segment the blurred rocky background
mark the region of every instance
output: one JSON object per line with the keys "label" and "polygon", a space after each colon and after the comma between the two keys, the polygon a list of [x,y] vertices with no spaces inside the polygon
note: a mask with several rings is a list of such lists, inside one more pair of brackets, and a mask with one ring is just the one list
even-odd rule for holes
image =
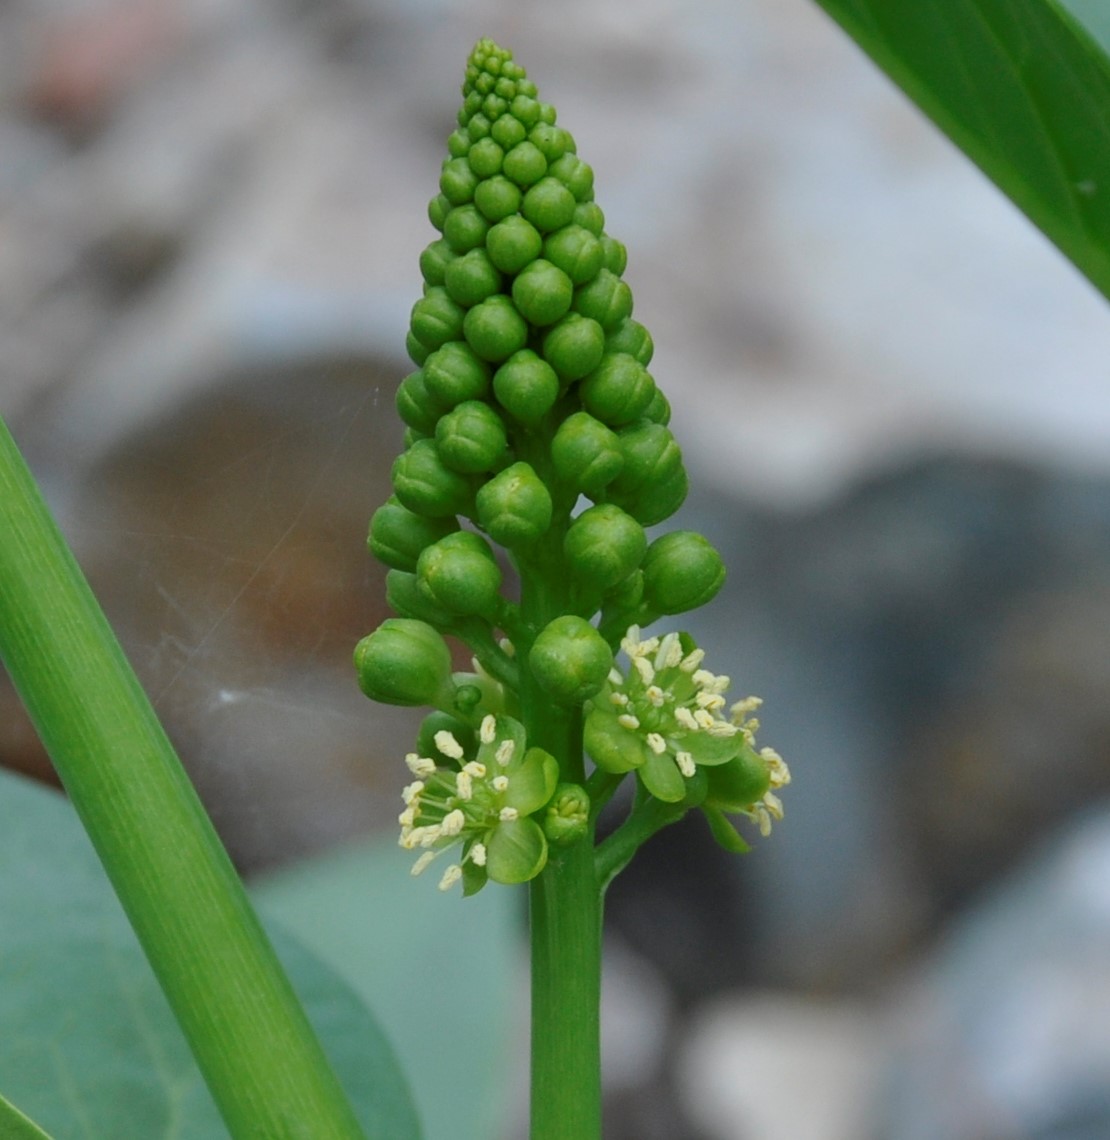
{"label": "blurred rocky background", "polygon": [[[594,167],[609,231],[627,243],[638,316],[656,337],[655,374],[670,397],[696,490],[679,518],[719,544],[732,571],[724,596],[690,622],[736,689],[765,697],[764,734],[793,767],[786,821],[744,861],[717,852],[697,819],[661,835],[611,890],[606,1021],[610,1140],[1106,1140],[1110,1125],[1110,487],[1110,325],[1104,303],[805,0],[591,0],[418,0],[8,0],[0,15],[0,403],[239,865],[249,875],[391,826],[413,717],[363,701],[348,666],[352,642],[383,618],[382,575],[361,544],[401,437],[392,406],[432,196],[468,49],[483,34],[512,47]],[[8,687],[0,687],[0,763],[50,779],[49,769]]]}

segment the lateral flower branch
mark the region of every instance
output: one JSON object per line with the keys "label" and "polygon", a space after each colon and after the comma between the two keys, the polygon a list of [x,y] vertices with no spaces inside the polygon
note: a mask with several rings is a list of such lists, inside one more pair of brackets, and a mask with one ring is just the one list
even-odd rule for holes
{"label": "lateral flower branch", "polygon": [[[439,882],[472,894],[490,881],[519,884],[543,873],[551,847],[591,841],[596,809],[631,772],[639,788],[626,826],[634,832],[649,799],[668,806],[655,820],[669,823],[693,807],[703,810],[719,842],[732,851],[748,849],[728,817],[748,817],[764,836],[783,810],[776,793],[790,777],[775,751],[755,748],[755,697],[740,701],[724,716],[729,679],[703,669],[704,654],[684,632],[644,638],[640,627],[710,602],[726,578],[718,551],[699,533],[672,530],[649,542],[644,528],[665,522],[683,502],[689,487],[680,449],[669,428],[670,405],[651,375],[652,337],[633,316],[624,245],[607,233],[590,166],[578,157],[574,140],[509,52],[484,39],[469,56],[458,120],[428,213],[439,235],[419,257],[425,291],[413,308],[406,349],[417,368],[400,383],[395,404],[405,428],[405,449],[392,467],[393,495],[371,518],[368,549],[388,566],[387,599],[397,615],[359,643],[355,656],[361,688],[372,700],[433,708],[406,763],[415,779],[404,789],[400,844],[417,853],[414,874],[453,849]],[[547,727],[552,711],[574,723],[569,754],[555,753]],[[445,635],[463,642],[473,655],[473,672],[453,672]],[[519,602],[505,590],[505,565],[516,571]]]}

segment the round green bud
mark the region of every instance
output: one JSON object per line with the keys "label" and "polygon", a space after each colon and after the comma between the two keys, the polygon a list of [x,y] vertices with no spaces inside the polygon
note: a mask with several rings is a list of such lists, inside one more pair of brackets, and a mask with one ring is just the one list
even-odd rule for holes
{"label": "round green bud", "polygon": [[556,788],[554,795],[545,812],[542,826],[549,842],[562,846],[569,845],[585,835],[588,827],[591,802],[588,794],[580,784],[560,783]]}
{"label": "round green bud", "polygon": [[453,252],[461,254],[484,244],[489,228],[488,222],[474,204],[466,204],[452,209],[446,217],[443,230],[444,237]]}
{"label": "round green bud", "polygon": [[458,618],[432,602],[419,588],[415,572],[409,572],[391,568],[386,575],[385,588],[386,601],[392,610],[401,617],[426,622],[441,630],[449,630]]}
{"label": "round green bud", "polygon": [[528,656],[528,664],[539,686],[558,703],[572,705],[577,704],[599,693],[613,665],[613,654],[605,640],[595,628],[582,618],[570,614],[553,619],[538,635]]}
{"label": "round green bud", "polygon": [[425,361],[431,350],[416,338],[410,329],[406,336],[406,351],[410,359],[419,366]]}
{"label": "round green bud", "polygon": [[583,315],[595,320],[607,331],[614,329],[630,316],[633,308],[633,299],[630,287],[610,270],[603,268],[593,280],[575,291],[574,308]]}
{"label": "round green bud", "polygon": [[454,207],[471,201],[479,179],[472,169],[466,156],[447,159],[443,165],[440,178],[440,191]]}
{"label": "round green bud", "polygon": [[585,229],[600,239],[603,235],[605,218],[602,209],[593,201],[579,202],[573,215],[573,222]]}
{"label": "round green bud", "polygon": [[522,193],[519,187],[501,175],[496,175],[481,182],[475,193],[474,203],[482,215],[492,224],[517,213],[522,201]]}
{"label": "round green bud", "polygon": [[[422,371],[425,389],[439,405],[439,414],[463,401],[483,399],[489,391],[490,373],[488,366],[462,341],[452,341],[443,345],[427,358]],[[419,423],[413,423],[417,428],[431,432],[435,431],[435,424],[426,429]]]}
{"label": "round green bud", "polygon": [[424,550],[419,557],[416,570],[418,587],[433,603],[453,614],[464,615],[491,615],[496,609],[500,596],[502,573],[487,542],[480,536],[470,531],[460,530],[448,535]]}
{"label": "round green bud", "polygon": [[621,430],[618,436],[625,462],[621,473],[610,486],[609,491],[614,498],[633,496],[646,487],[667,484],[682,466],[682,453],[672,433],[664,426],[649,422],[639,422]]}
{"label": "round green bud", "polygon": [[646,367],[652,359],[654,348],[651,336],[647,329],[637,321],[627,318],[609,330],[606,336],[606,351],[610,353],[626,353]]}
{"label": "round green bud", "polygon": [[423,432],[410,426],[405,428],[402,435],[403,447],[406,449],[410,447],[415,443],[422,439],[430,438],[429,433]]}
{"label": "round green bud", "polygon": [[495,121],[504,114],[508,107],[508,101],[497,95],[495,90],[491,90],[487,95],[483,104],[483,109],[491,123]]}
{"label": "round green bud", "polygon": [[502,165],[503,174],[522,188],[531,185],[541,179],[547,171],[548,164],[541,151],[532,142],[525,140],[515,146],[505,154]]}
{"label": "round green bud", "polygon": [[442,460],[450,469],[467,474],[475,474],[489,471],[496,467],[507,450],[507,438],[505,428],[500,416],[489,404],[479,400],[470,400],[462,403],[440,418],[435,429],[436,446]]}
{"label": "round green bud", "polygon": [[[523,77],[518,82],[518,91],[520,95],[528,97],[534,100],[537,94],[537,89],[534,82]],[[513,113],[517,114],[514,108]]]}
{"label": "round green bud", "polygon": [[550,103],[539,103],[539,122],[554,126],[557,116],[555,107]]}
{"label": "round green bud", "polygon": [[414,706],[440,703],[451,687],[451,656],[443,637],[433,628],[424,622],[400,618],[388,619],[375,631],[360,641],[353,654],[360,687],[367,696],[379,702],[404,706]]}
{"label": "round green bud", "polygon": [[578,201],[587,201],[592,197],[594,178],[592,167],[573,154],[567,153],[549,166],[549,172],[567,187]]}
{"label": "round green bud", "polygon": [[491,125],[490,120],[480,111],[478,111],[471,116],[466,127],[467,134],[472,143],[480,140],[488,136],[491,132]]}
{"label": "round green bud", "polygon": [[583,381],[579,390],[583,407],[599,420],[612,426],[628,424],[641,417],[653,398],[655,385],[648,371],[630,355],[618,353],[605,355],[598,366]]}
{"label": "round green bud", "polygon": [[492,265],[484,248],[474,248],[461,257],[456,258],[446,265],[442,282],[451,298],[464,307],[470,307],[499,291],[502,283],[501,273]]}
{"label": "round green bud", "polygon": [[535,259],[516,276],[512,286],[512,298],[519,312],[534,325],[540,327],[552,324],[561,318],[569,311],[574,295],[573,283],[566,274],[544,259]]}
{"label": "round green bud", "polygon": [[444,518],[468,512],[472,503],[471,481],[444,465],[433,440],[425,439],[417,442],[397,458],[393,465],[391,474],[396,496],[403,505],[417,514],[432,518]]}
{"label": "round green bud", "polygon": [[504,153],[503,148],[488,136],[478,141],[470,148],[467,159],[471,171],[479,178],[487,178],[496,174],[500,171]]}
{"label": "round green bud", "polygon": [[586,412],[576,412],[563,421],[552,439],[551,448],[552,461],[559,477],[571,488],[593,499],[621,472],[624,460],[617,435],[609,428]]}
{"label": "round green bud", "polygon": [[440,416],[448,409],[428,392],[422,371],[415,371],[401,381],[396,394],[395,403],[399,416],[406,425],[424,434],[431,434]]}
{"label": "round green bud", "polygon": [[522,124],[528,130],[539,121],[540,115],[539,103],[529,94],[520,93],[512,102],[509,109],[510,114]]}
{"label": "round green bud", "polygon": [[529,189],[523,196],[521,211],[526,219],[530,222],[542,233],[547,233],[561,228],[569,224],[573,217],[576,203],[573,196],[562,183],[553,178],[543,178]]}
{"label": "round green bud", "polygon": [[542,342],[542,354],[563,381],[570,382],[580,379],[595,370],[601,361],[604,350],[604,332],[597,323],[576,313],[569,313],[548,331]]}
{"label": "round green bud", "polygon": [[417,559],[425,548],[457,529],[455,518],[432,519],[413,513],[403,506],[393,495],[375,511],[371,519],[367,543],[370,552],[388,567],[411,572],[415,570]]}
{"label": "round green bud", "polygon": [[582,285],[596,277],[603,265],[604,253],[601,241],[585,227],[572,223],[550,234],[543,243],[543,256],[565,272],[576,285]]}
{"label": "round green bud", "polygon": [[471,121],[479,112],[481,108],[483,96],[482,92],[475,90],[470,90],[465,99],[460,113],[464,115],[467,122]]}
{"label": "round green bud", "polygon": [[564,538],[564,554],[571,572],[591,589],[604,593],[614,588],[638,568],[647,548],[647,540],[642,526],[617,506],[606,503],[588,508],[571,523]]}
{"label": "round green bud", "polygon": [[428,217],[434,228],[442,232],[446,217],[452,207],[452,203],[442,193],[429,201],[428,212]]}
{"label": "round green bud", "polygon": [[566,151],[565,133],[561,129],[550,124],[541,122],[535,126],[529,134],[528,138],[544,156],[548,163],[556,162]]}
{"label": "round green bud", "polygon": [[521,121],[511,113],[501,116],[492,126],[491,133],[493,138],[504,150],[508,150],[524,140],[527,136],[527,130]]}
{"label": "round green bud", "polygon": [[502,78],[497,81],[494,88],[494,93],[506,101],[507,106],[515,96],[517,92],[516,84],[510,78]]}
{"label": "round green bud", "polygon": [[526,345],[528,334],[528,328],[526,322],[507,297],[499,294],[489,298],[470,309],[466,314],[462,329],[468,343],[480,359],[492,362],[501,362]]}
{"label": "round green bud", "polygon": [[672,516],[683,503],[689,490],[688,476],[684,467],[680,465],[667,479],[646,484],[632,496],[618,496],[607,490],[607,495],[644,526],[653,526]]}
{"label": "round green bud", "polygon": [[657,386],[652,401],[644,413],[644,417],[650,421],[665,426],[669,424],[671,416],[671,407],[663,392]]}
{"label": "round green bud", "polygon": [[493,378],[493,388],[498,401],[516,420],[529,426],[535,426],[554,405],[559,395],[559,379],[550,365],[531,350],[524,349],[512,355],[496,372]]}
{"label": "round green bud", "polygon": [[716,595],[725,581],[726,571],[720,555],[707,539],[694,531],[674,531],[658,537],[648,548],[642,564],[644,579],[644,601],[655,612],[671,615],[682,613],[703,606]]}
{"label": "round green bud", "polygon": [[511,465],[484,484],[477,493],[477,522],[496,541],[508,549],[513,550],[533,542],[546,533],[552,521],[553,505],[550,493],[531,466],[523,461]]}
{"label": "round green bud", "polygon": [[441,238],[427,246],[420,256],[419,262],[421,273],[426,284],[433,286],[443,285],[446,267],[453,260],[455,256],[447,242]]}
{"label": "round green bud", "polygon": [[435,349],[449,341],[457,339],[462,335],[464,311],[450,297],[444,288],[433,285],[414,306],[411,315],[410,329],[414,337],[429,349]]}
{"label": "round green bud", "polygon": [[419,756],[432,758],[440,767],[457,769],[460,765],[459,760],[444,753],[437,746],[435,737],[438,732],[448,731],[462,747],[467,755],[473,755],[476,748],[476,740],[473,728],[458,718],[445,711],[435,710],[424,718],[419,728],[416,745]]}
{"label": "round green bud", "polygon": [[461,128],[457,128],[448,138],[447,143],[447,150],[452,158],[465,157],[471,146],[471,140],[467,132]]}
{"label": "round green bud", "polygon": [[517,273],[538,256],[543,246],[543,239],[533,225],[524,218],[515,215],[506,218],[491,228],[486,238],[486,247],[492,262],[498,269],[511,274]]}
{"label": "round green bud", "polygon": [[627,266],[627,251],[625,246],[617,240],[607,235],[602,235],[600,239],[602,244],[604,256],[604,268],[618,277],[624,272]]}

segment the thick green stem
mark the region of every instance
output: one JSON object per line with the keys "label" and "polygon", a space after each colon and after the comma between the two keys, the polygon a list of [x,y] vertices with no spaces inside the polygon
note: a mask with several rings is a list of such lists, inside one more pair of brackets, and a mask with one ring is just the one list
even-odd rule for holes
{"label": "thick green stem", "polygon": [[601,1134],[600,1039],[601,905],[594,867],[592,834],[552,859],[543,873],[531,883],[532,1014],[531,1140],[599,1140]]}
{"label": "thick green stem", "polygon": [[[600,1023],[601,935],[601,896],[594,870],[593,823],[587,834],[569,848],[553,848],[544,871],[530,883],[532,1009],[531,1014],[531,1140],[601,1140]],[[582,710],[559,708],[539,689],[526,666],[521,677],[521,707],[530,745],[543,747],[559,760],[561,780],[584,783]],[[566,611],[566,575],[560,572],[565,515],[547,536],[547,548],[522,574],[521,615],[530,639],[520,650],[526,659],[531,640],[548,622]]]}
{"label": "thick green stem", "polygon": [[239,879],[151,707],[45,504],[5,425],[0,420],[0,652],[149,959],[233,1138],[354,1140],[364,1135],[247,899]]}

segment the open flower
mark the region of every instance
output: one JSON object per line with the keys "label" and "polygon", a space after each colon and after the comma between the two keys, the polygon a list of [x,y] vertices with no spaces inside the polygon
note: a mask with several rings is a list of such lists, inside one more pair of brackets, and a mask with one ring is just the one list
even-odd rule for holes
{"label": "open flower", "polygon": [[789,782],[789,770],[773,749],[755,750],[755,735],[759,722],[749,716],[759,705],[759,698],[747,698],[728,707],[725,695],[731,681],[702,668],[704,653],[687,634],[672,633],[643,640],[638,626],[632,626],[620,644],[630,664],[625,673],[615,666],[601,692],[589,704],[585,727],[585,746],[598,767],[616,774],[635,770],[645,789],[658,799],[675,804],[687,798],[700,768],[705,770],[706,788],[698,793],[708,814],[737,813],[748,815],[766,835],[772,819],[782,817],[782,805],[774,791]]}
{"label": "open flower", "polygon": [[459,857],[442,872],[439,889],[447,890],[462,880],[465,895],[475,893],[491,878],[500,883],[521,883],[537,876],[547,860],[547,842],[542,828],[531,816],[545,806],[557,788],[558,764],[550,754],[539,748],[525,749],[525,727],[511,717],[486,715],[480,724],[474,756],[468,757],[461,742],[447,729],[434,734],[437,751],[460,764],[458,769],[438,766],[434,759],[410,753],[405,760],[416,779],[403,790],[405,807],[399,817],[401,848],[421,852],[412,870],[418,875],[447,850],[460,849]]}

